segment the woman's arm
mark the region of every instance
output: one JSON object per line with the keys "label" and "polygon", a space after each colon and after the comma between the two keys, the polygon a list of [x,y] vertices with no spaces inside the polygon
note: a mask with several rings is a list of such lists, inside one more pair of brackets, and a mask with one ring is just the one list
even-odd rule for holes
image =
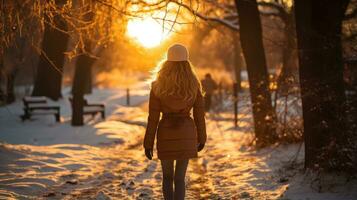
{"label": "woman's arm", "polygon": [[149,106],[149,113],[147,126],[145,135],[144,140],[144,148],[147,149],[153,149],[154,142],[158,124],[160,117],[160,100],[156,97],[151,89],[150,93]]}
{"label": "woman's arm", "polygon": [[193,108],[193,115],[195,123],[197,129],[198,139],[198,143],[204,145],[206,141],[207,136],[206,133],[205,116],[204,101],[203,97],[200,91],[199,91],[196,98]]}

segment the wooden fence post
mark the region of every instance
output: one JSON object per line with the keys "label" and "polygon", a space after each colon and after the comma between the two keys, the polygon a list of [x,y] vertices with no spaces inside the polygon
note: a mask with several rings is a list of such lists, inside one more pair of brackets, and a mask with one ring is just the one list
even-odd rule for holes
{"label": "wooden fence post", "polygon": [[233,83],[233,96],[234,112],[234,126],[237,127],[238,127],[238,85],[237,83]]}
{"label": "wooden fence post", "polygon": [[130,106],[130,92],[129,88],[127,88],[126,93],[126,100],[127,106]]}
{"label": "wooden fence post", "polygon": [[222,82],[219,82],[218,87],[218,96],[219,104],[222,108],[223,103],[223,99],[222,88]]}

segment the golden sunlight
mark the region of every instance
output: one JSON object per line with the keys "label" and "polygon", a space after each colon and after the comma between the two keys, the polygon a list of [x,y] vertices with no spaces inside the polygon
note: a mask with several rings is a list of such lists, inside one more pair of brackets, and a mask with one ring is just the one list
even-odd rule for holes
{"label": "golden sunlight", "polygon": [[157,46],[165,39],[169,36],[169,34],[167,30],[163,29],[163,26],[159,23],[153,19],[148,17],[149,18],[139,19],[133,19],[129,20],[127,27],[127,32],[128,36],[134,39],[138,42],[143,46],[147,48],[151,48]]}

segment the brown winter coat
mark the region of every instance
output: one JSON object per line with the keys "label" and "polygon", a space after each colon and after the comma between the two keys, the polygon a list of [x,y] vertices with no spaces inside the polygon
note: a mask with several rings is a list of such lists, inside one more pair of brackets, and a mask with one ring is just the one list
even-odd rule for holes
{"label": "brown winter coat", "polygon": [[[173,97],[158,98],[151,89],[149,103],[149,111],[148,122],[144,140],[144,149],[153,149],[154,141],[157,133],[157,144],[158,158],[162,160],[175,160],[192,158],[197,157],[197,144],[200,143],[204,144],[206,141],[206,131],[204,114],[204,101],[201,93],[198,92],[197,97],[191,101],[187,101]],[[190,112],[193,107],[193,118],[192,120]],[[160,119],[160,113],[163,113],[161,120]]]}

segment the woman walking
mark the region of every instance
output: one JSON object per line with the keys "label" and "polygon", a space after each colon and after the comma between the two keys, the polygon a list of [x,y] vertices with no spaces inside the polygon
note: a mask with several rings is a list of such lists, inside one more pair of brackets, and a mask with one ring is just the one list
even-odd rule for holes
{"label": "woman walking", "polygon": [[[153,155],[153,147],[156,134],[157,134],[157,144],[158,157],[161,162],[163,177],[162,189],[165,200],[180,200],[185,198],[185,176],[190,157],[191,158],[197,157],[197,153],[203,149],[206,141],[206,131],[204,113],[204,102],[200,82],[193,68],[188,59],[188,51],[183,45],[175,44],[168,49],[166,61],[162,63],[156,75],[156,79],[152,83],[149,102],[149,114],[147,127],[144,140],[145,156],[151,160]],[[193,120],[190,112],[193,107]],[[160,121],[160,113],[162,113],[162,117]]]}

